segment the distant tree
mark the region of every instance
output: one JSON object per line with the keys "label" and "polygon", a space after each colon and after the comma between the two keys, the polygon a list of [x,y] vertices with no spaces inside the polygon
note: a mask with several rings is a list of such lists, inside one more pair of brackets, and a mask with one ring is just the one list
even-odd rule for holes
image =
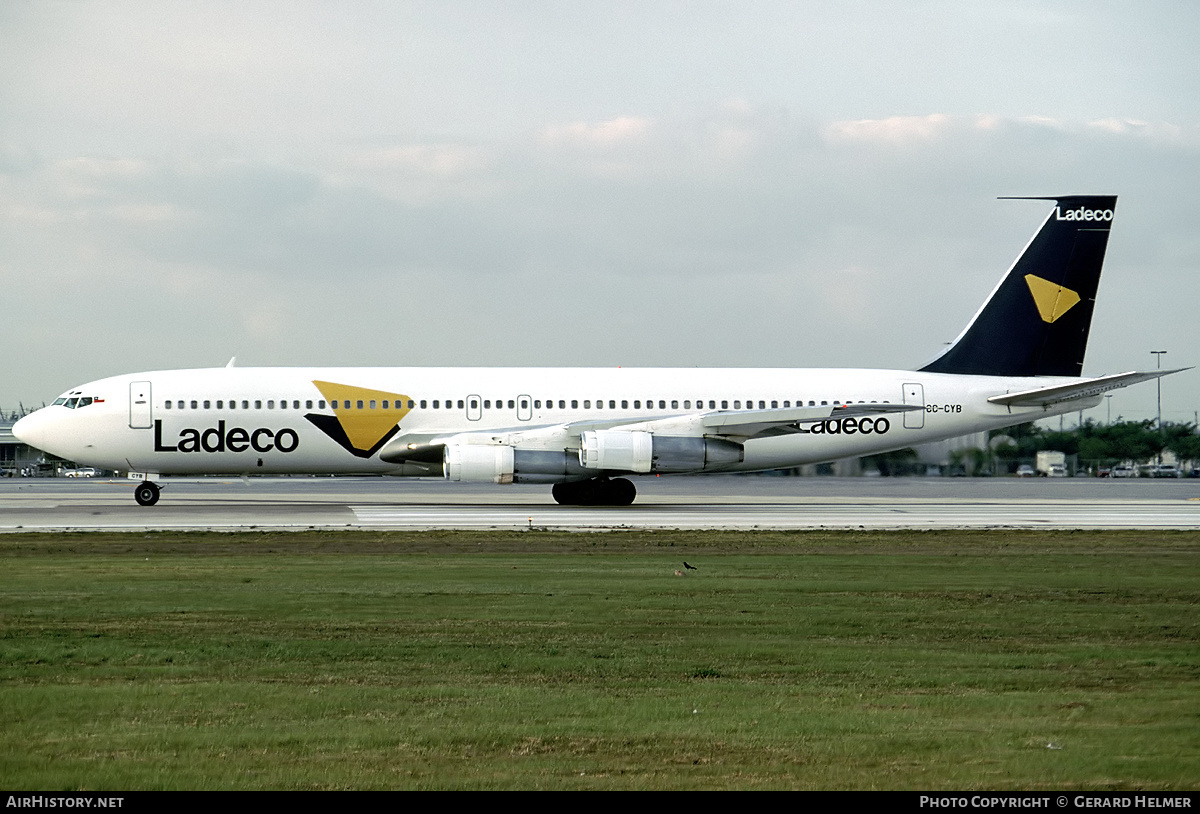
{"label": "distant tree", "polygon": [[[1012,440],[1011,446],[1017,451],[1009,457],[1018,458],[1034,458],[1038,449],[1046,449],[1043,445],[1044,430],[1035,423],[1030,422],[1016,425],[989,433],[989,438],[1004,436]],[[1006,457],[997,446],[994,451],[1002,458]]]}
{"label": "distant tree", "polygon": [[986,450],[976,447],[968,447],[954,450],[950,452],[950,463],[956,467],[961,466],[966,475],[978,475],[986,471],[990,456]]}
{"label": "distant tree", "polygon": [[1165,423],[1162,429],[1162,435],[1164,439],[1164,448],[1170,450],[1179,462],[1195,462],[1200,459],[1200,435],[1195,424],[1187,423],[1178,424],[1174,423]]}
{"label": "distant tree", "polygon": [[1040,450],[1055,450],[1063,452],[1069,455],[1077,454],[1079,450],[1079,433],[1075,431],[1051,431],[1042,433]]}
{"label": "distant tree", "polygon": [[1080,456],[1088,460],[1097,459],[1111,461],[1131,460],[1137,462],[1145,461],[1156,455],[1162,446],[1160,437],[1153,428],[1154,420],[1139,421],[1121,421],[1101,426],[1089,424],[1081,434],[1080,447]]}
{"label": "distant tree", "polygon": [[1017,445],[1006,440],[996,444],[993,448],[993,454],[998,462],[997,471],[997,475],[1001,472],[1014,472],[1017,465],[1017,462],[1020,457],[1020,451]]}

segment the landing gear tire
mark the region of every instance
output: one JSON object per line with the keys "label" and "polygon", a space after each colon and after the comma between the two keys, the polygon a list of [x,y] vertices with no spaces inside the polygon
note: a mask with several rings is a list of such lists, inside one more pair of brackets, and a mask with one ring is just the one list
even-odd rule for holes
{"label": "landing gear tire", "polygon": [[552,488],[552,495],[556,502],[562,505],[589,506],[624,506],[632,504],[636,497],[636,488],[632,482],[624,478],[608,479],[604,477],[590,480],[555,484]]}
{"label": "landing gear tire", "polygon": [[156,484],[149,481],[145,481],[135,487],[134,496],[137,503],[142,506],[153,506],[159,501],[160,495],[160,487]]}
{"label": "landing gear tire", "polygon": [[608,499],[606,505],[612,505],[625,506],[630,505],[634,502],[637,493],[636,488],[630,480],[623,478],[619,478],[609,481],[607,485]]}

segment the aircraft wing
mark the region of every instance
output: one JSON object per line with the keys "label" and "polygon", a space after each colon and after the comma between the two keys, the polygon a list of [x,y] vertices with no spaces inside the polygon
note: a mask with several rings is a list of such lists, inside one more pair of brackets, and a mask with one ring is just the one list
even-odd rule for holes
{"label": "aircraft wing", "polygon": [[391,463],[415,462],[436,463],[442,460],[444,447],[454,439],[469,435],[488,440],[488,444],[509,442],[514,436],[529,437],[544,433],[556,433],[578,439],[582,432],[589,430],[607,429],[630,424],[629,418],[589,420],[561,424],[539,425],[490,429],[476,432],[424,433],[404,433],[396,436],[379,451],[381,460]]}
{"label": "aircraft wing", "polygon": [[1081,380],[1073,383],[993,396],[987,400],[991,403],[1013,407],[1041,406],[1045,407],[1072,400],[1097,396],[1109,391],[1179,372],[1190,368],[1149,371],[1135,371]]}
{"label": "aircraft wing", "polygon": [[482,443],[519,443],[542,436],[552,436],[566,443],[577,443],[585,431],[624,429],[670,435],[724,437],[737,442],[800,432],[801,425],[825,420],[921,410],[923,406],[886,403],[861,403],[843,405],[693,413],[639,420],[628,418],[578,421],[551,425],[512,427],[469,433],[431,434],[407,433],[396,436],[379,451],[381,460],[391,463],[413,462],[434,463],[441,461],[445,445],[466,435],[478,437]]}

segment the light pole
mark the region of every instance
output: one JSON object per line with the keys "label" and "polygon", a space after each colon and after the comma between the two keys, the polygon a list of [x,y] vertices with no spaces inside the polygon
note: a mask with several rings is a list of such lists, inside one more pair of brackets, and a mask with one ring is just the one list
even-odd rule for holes
{"label": "light pole", "polygon": [[[1161,376],[1156,380],[1157,390],[1157,428],[1160,438],[1160,444],[1162,438],[1161,415]],[[1150,352],[1156,356],[1156,369],[1161,371],[1161,356],[1168,352],[1164,350]],[[1162,463],[1161,446],[1158,455],[1158,464]]]}
{"label": "light pole", "polygon": [[1112,394],[1105,394],[1107,412],[1106,425],[1111,425],[1111,402]]}

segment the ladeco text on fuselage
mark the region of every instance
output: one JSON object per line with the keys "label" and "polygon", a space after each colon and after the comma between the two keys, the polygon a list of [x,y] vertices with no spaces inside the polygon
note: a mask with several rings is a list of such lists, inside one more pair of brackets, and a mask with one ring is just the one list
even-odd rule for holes
{"label": "ladeco text on fuselage", "polygon": [[861,434],[886,434],[890,428],[890,421],[885,417],[872,418],[868,417],[858,418],[849,417],[841,419],[827,419],[811,425],[806,429],[803,424],[798,428],[798,432],[804,434],[842,434],[846,435]]}
{"label": "ladeco text on fuselage", "polygon": [[217,426],[205,429],[187,428],[180,430],[176,445],[164,445],[162,437],[162,420],[154,420],[154,452],[178,452],[191,453],[198,452],[219,453],[228,451],[237,453],[252,450],[261,453],[276,451],[289,454],[299,446],[298,432],[290,428],[277,429],[259,428],[249,430],[239,427],[226,428],[226,421],[219,420]]}

